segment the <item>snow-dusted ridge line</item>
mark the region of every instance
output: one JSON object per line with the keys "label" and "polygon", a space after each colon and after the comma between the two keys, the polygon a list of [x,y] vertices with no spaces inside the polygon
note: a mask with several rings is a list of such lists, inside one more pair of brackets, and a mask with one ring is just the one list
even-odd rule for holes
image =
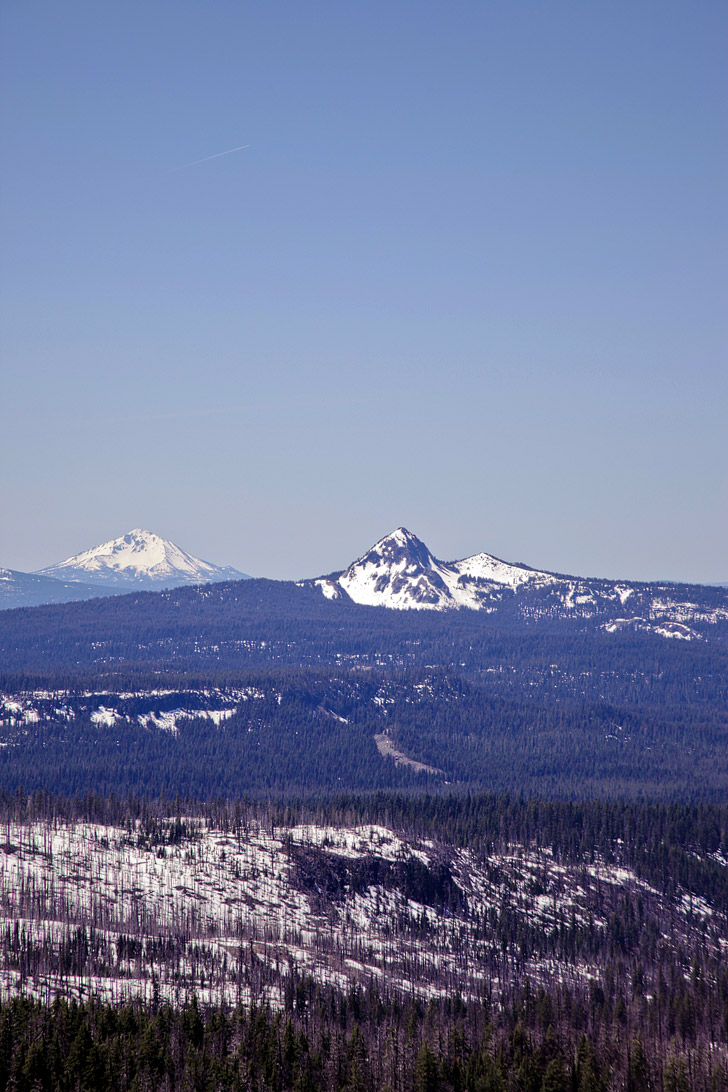
{"label": "snow-dusted ridge line", "polygon": [[492,613],[515,597],[523,619],[559,616],[566,618],[604,618],[601,628],[604,633],[618,633],[628,628],[678,640],[698,640],[704,637],[692,627],[696,624],[714,624],[728,621],[728,596],[725,605],[711,606],[675,599],[675,587],[662,582],[652,584],[576,577],[539,570],[519,563],[509,563],[484,551],[450,563],[436,558],[425,544],[406,528],[401,526],[377,542],[345,570],[302,583],[317,587],[328,600],[349,599],[358,604],[401,610],[424,610],[445,611],[467,609]]}
{"label": "snow-dusted ridge line", "polygon": [[[406,527],[399,527],[379,541],[344,570],[297,582],[300,587],[315,588],[326,599],[399,610],[470,610],[493,614],[502,608],[528,622],[544,619],[593,619],[605,635],[621,633],[632,618],[632,630],[680,641],[707,639],[706,627],[728,622],[728,591],[694,585],[587,578],[536,569],[521,563],[511,563],[483,551],[455,561],[442,561]],[[138,529],[32,574],[0,570],[0,608],[121,594],[135,590],[158,590],[245,578],[238,570],[216,566],[192,555],[150,531]],[[217,594],[208,587],[198,587],[197,594],[202,598]]]}
{"label": "snow-dusted ridge line", "polygon": [[247,578],[245,574],[231,567],[220,567],[189,554],[174,543],[150,531],[136,528],[126,534],[39,570],[35,575],[67,580],[92,582],[101,585],[124,587],[154,587],[158,588]]}
{"label": "snow-dusted ridge line", "polygon": [[[65,690],[47,691],[23,691],[11,694],[0,691],[0,747],[22,744],[22,734],[13,731],[31,725],[90,721],[95,727],[139,726],[150,731],[161,731],[176,734],[184,723],[199,720],[212,722],[218,728],[235,715],[242,703],[261,700],[267,695],[255,685],[243,687],[190,689],[186,691],[160,689],[129,691],[91,691],[71,693]],[[163,700],[173,695],[180,699],[180,704],[170,709]],[[142,701],[144,708],[130,711],[127,704],[131,700]],[[273,690],[271,695],[280,700],[280,692]]]}

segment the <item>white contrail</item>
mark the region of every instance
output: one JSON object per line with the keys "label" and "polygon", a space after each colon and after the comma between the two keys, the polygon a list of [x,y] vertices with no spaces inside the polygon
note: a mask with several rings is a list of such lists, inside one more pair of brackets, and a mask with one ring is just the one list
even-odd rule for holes
{"label": "white contrail", "polygon": [[228,150],[181,165],[173,170],[181,169],[209,161],[219,157],[228,155],[233,153],[250,147],[249,143],[248,145],[239,146]]}

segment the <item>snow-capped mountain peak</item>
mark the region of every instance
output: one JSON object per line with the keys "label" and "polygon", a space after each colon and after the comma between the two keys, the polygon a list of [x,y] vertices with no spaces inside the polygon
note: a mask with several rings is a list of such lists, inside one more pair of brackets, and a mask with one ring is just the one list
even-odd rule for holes
{"label": "snow-capped mountain peak", "polygon": [[406,560],[412,563],[419,563],[425,565],[431,564],[434,559],[426,544],[404,526],[400,526],[377,542],[359,561],[372,560],[376,556],[394,563],[401,563]]}
{"label": "snow-capped mountain peak", "polygon": [[101,544],[39,571],[39,575],[62,579],[125,587],[168,587],[242,578],[246,575],[231,567],[219,567],[187,553],[175,544],[150,531],[136,528],[126,534]]}
{"label": "snow-capped mountain peak", "polygon": [[437,561],[424,543],[404,527],[400,527],[381,539],[339,577],[338,583],[356,603],[380,605],[401,609],[444,609],[455,605]]}
{"label": "snow-capped mountain peak", "polygon": [[445,562],[437,559],[422,540],[404,527],[399,527],[379,541],[335,580],[325,579],[316,582],[328,598],[338,598],[341,589],[357,603],[386,606],[397,609],[423,609],[446,610],[464,607],[472,609],[490,609],[493,603],[501,598],[506,588],[514,589],[527,582],[550,583],[557,579],[550,574],[508,563],[486,553],[480,553],[459,561]]}
{"label": "snow-capped mountain peak", "polygon": [[328,600],[350,599],[356,603],[399,610],[469,610],[497,613],[502,607],[530,623],[541,618],[570,620],[599,626],[604,633],[643,632],[683,640],[705,640],[705,626],[728,623],[728,606],[722,598],[711,596],[709,606],[702,594],[688,599],[684,588],[663,584],[645,584],[564,576],[504,561],[484,551],[457,561],[448,562],[437,559],[423,542],[402,526],[383,538],[344,571],[312,582]]}

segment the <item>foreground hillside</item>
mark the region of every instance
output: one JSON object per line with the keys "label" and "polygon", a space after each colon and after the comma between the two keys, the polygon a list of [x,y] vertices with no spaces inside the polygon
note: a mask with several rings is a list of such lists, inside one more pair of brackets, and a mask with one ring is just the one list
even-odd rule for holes
{"label": "foreground hillside", "polygon": [[[46,1027],[46,1052],[54,1035],[84,1038],[80,1087],[103,1088],[105,1051],[122,1037],[131,1067],[155,1069],[149,1088],[192,1087],[179,1077],[205,1041],[208,1045],[196,1064],[225,1066],[242,1081],[213,1087],[249,1087],[236,1064],[263,1067],[259,1088],[286,1089],[299,1063],[311,1089],[358,1088],[367,1076],[378,1088],[427,1089],[641,1089],[673,1072],[691,1082],[653,1087],[722,1089],[728,1055],[728,817],[725,808],[520,804],[490,797],[415,802],[396,796],[283,809],[209,806],[175,818],[157,806],[97,801],[62,806],[41,797],[4,801],[0,869],[2,951],[0,997],[22,996],[53,1008],[8,1007],[0,1013],[1,1079],[23,1072],[30,1089],[33,1075],[61,1064],[60,1055],[15,1055],[26,1029]],[[272,1016],[286,1011],[296,1027],[281,1040],[287,1061],[268,1061],[260,1039],[244,1048],[247,1027],[276,1041],[284,1026]],[[59,1007],[57,999],[90,1000],[86,1009]],[[82,1069],[95,1041],[97,1070]],[[210,1019],[222,1037],[207,1042]],[[184,1061],[170,1062],[182,1041]],[[128,1068],[111,1066],[118,1082]]]}
{"label": "foreground hillside", "polygon": [[70,997],[97,996],[115,1001],[142,998],[181,1003],[195,995],[206,1003],[265,1001],[280,1007],[292,972],[341,989],[375,984],[387,993],[428,998],[453,995],[502,1003],[527,981],[545,987],[565,982],[578,992],[621,960],[622,987],[654,994],[661,978],[698,964],[715,985],[728,951],[728,816],[725,808],[522,803],[491,797],[409,800],[403,797],[360,798],[307,807],[191,806],[196,815],[166,817],[163,804],[138,806],[94,799],[80,807],[57,807],[40,795],[33,801],[5,800],[0,863],[0,900],[3,940],[2,989],[50,1000],[59,992]]}

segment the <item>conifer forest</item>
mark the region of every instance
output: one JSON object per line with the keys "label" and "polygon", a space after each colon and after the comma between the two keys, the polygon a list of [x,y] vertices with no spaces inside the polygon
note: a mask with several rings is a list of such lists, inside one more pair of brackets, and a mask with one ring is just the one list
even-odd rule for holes
{"label": "conifer forest", "polygon": [[0,612],[0,1089],[249,1090],[259,1092],[725,1092],[728,1087],[728,723],[728,646],[722,626],[689,643],[646,632],[605,632],[598,620],[401,612],[329,602],[314,589],[250,582]]}

